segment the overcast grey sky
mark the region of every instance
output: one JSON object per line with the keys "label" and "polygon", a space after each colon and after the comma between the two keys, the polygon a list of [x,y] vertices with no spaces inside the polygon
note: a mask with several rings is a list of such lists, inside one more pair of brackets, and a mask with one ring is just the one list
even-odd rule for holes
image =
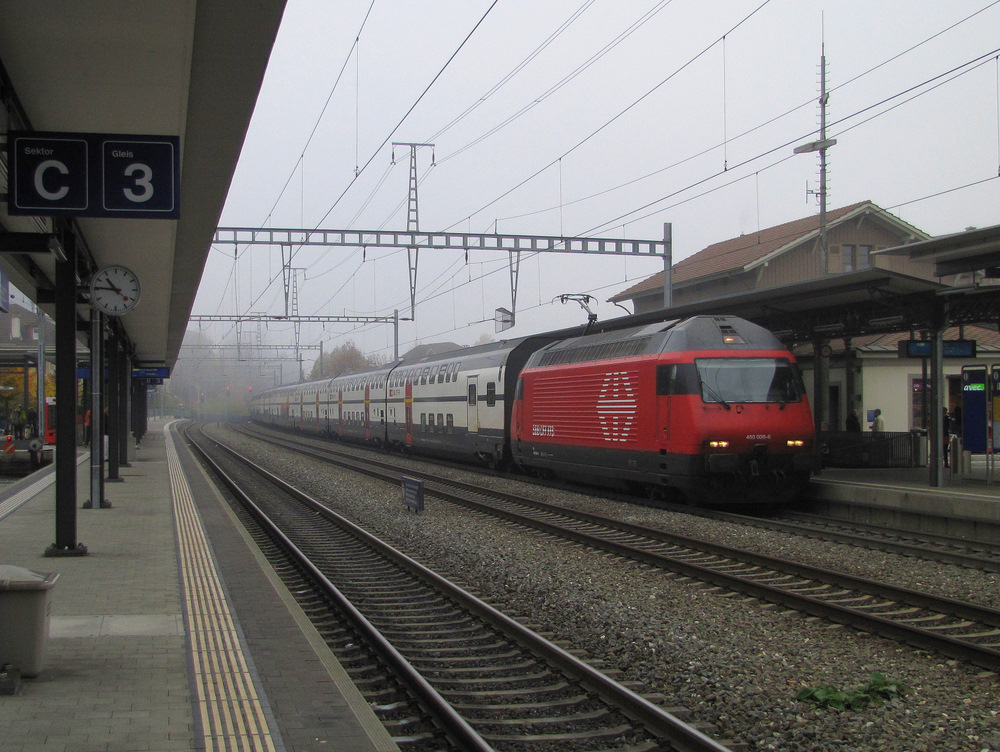
{"label": "overcast grey sky", "polygon": [[[436,144],[418,152],[420,229],[662,239],[664,221],[673,224],[675,262],[719,241],[817,212],[818,155],[792,155],[793,145],[817,139],[820,53],[825,38],[829,97],[828,134],[839,142],[828,152],[831,208],[869,199],[933,235],[1000,223],[1000,66],[1000,4],[987,0],[550,0],[374,0],[289,0],[221,223],[225,226],[406,230],[409,150],[389,147],[392,141]],[[468,344],[493,331],[493,310],[511,304],[506,253],[421,252],[415,322],[401,325],[401,348],[442,339]],[[299,314],[408,315],[409,298],[406,251],[302,248],[292,265],[307,270],[299,278]],[[518,325],[503,336],[518,336],[585,321],[581,308],[551,301],[562,293],[590,293],[602,320],[625,314],[604,300],[662,267],[660,260],[523,254],[518,299]],[[194,314],[284,313],[279,248],[219,248],[212,251]],[[351,339],[364,351],[391,355],[392,331],[381,326],[304,325],[301,342],[333,348]],[[290,327],[269,326],[266,342],[287,338]],[[216,338],[230,328],[213,325]]]}

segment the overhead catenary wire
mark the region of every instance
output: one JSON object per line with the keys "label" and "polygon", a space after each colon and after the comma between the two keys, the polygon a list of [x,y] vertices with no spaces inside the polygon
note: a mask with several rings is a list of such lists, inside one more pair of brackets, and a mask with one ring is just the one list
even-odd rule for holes
{"label": "overhead catenary wire", "polygon": [[514,186],[481,207],[471,214],[478,214],[519,189],[555,165],[561,159],[573,153],[634,108],[678,75],[718,44],[727,35],[732,33],[748,21],[762,9],[769,4],[770,0],[765,1],[741,19],[724,34],[701,50],[642,95],[560,155],[524,179]]}
{"label": "overhead catenary wire", "polygon": [[[900,56],[898,55],[893,58],[891,58],[888,60],[880,64],[881,65],[879,66],[884,65],[894,59],[898,58]],[[998,67],[998,90],[1000,90],[1000,67]],[[1000,155],[1000,138],[998,138],[998,155]],[[856,124],[851,126],[851,128],[858,127],[863,123],[858,123]],[[1000,121],[1000,106],[998,106],[998,121]],[[691,187],[696,187],[696,186],[701,184],[700,182],[698,183],[693,183]],[[731,139],[724,139],[724,143],[728,142],[727,141],[731,142]],[[847,84],[842,84],[841,87],[836,87],[838,88],[842,88],[842,87]],[[991,5],[986,7],[990,7],[996,3],[991,3]],[[729,161],[726,159],[724,159],[724,163],[725,162]],[[1000,157],[998,157],[998,162],[1000,162]],[[869,73],[871,70],[875,70],[875,68],[869,70]],[[762,156],[766,156],[765,152]],[[939,32],[939,34],[945,32],[941,31],[943,32]],[[905,53],[900,53],[900,55],[904,54]],[[814,100],[810,100],[811,103]],[[876,118],[879,115],[875,115]],[[610,221],[608,222],[612,221],[614,220],[608,220]],[[701,195],[705,195],[703,194],[698,194]],[[687,200],[691,200],[689,199],[684,199]],[[979,11],[977,12],[981,12],[983,11]],[[862,74],[860,75],[864,75],[866,74]],[[985,10],[986,8],[982,9]],[[558,158],[561,159],[562,157]],[[854,114],[857,115],[857,113]],[[878,67],[877,65],[876,68]],[[851,79],[854,80],[856,79]],[[876,106],[878,105],[873,105]],[[768,168],[763,168],[766,169]],[[756,174],[758,173],[753,173]]]}
{"label": "overhead catenary wire", "polygon": [[[318,228],[339,204],[360,176],[364,172],[395,134],[403,123],[415,109],[453,61],[496,6],[499,0],[494,0],[444,64],[396,124],[389,132],[364,164],[330,206],[313,228]],[[279,274],[271,277],[264,291],[277,281]],[[289,261],[295,256],[299,249],[291,250]],[[251,309],[264,294],[263,292],[251,304]]]}
{"label": "overhead catenary wire", "polygon": [[[815,97],[810,99],[729,139],[724,136],[723,141],[644,175],[567,202],[561,206],[569,206],[589,201],[649,179],[694,160],[726,145],[760,130],[798,111],[815,103]],[[924,39],[849,79],[843,83],[830,89],[832,94],[862,79],[887,65],[914,51],[999,4],[1000,0],[995,0],[991,3]],[[493,204],[522,187],[571,152],[566,152],[534,173],[501,196],[473,212],[470,217],[483,211]],[[506,217],[503,220],[517,219],[553,211],[559,207],[552,206]],[[684,68],[680,68],[643,95],[643,99],[650,94]],[[452,223],[452,227],[468,219],[467,217]],[[599,226],[614,224],[615,220],[611,219]],[[998,99],[998,122],[1000,122],[1000,99]],[[998,166],[1000,166],[1000,146],[998,146]],[[728,166],[728,154],[724,159],[724,164]],[[1000,131],[998,131],[998,144],[1000,144]],[[723,35],[722,39],[729,35],[730,31]],[[703,54],[710,48],[706,48],[699,55]],[[622,110],[616,118],[626,111]],[[1000,77],[997,85],[1000,87]],[[578,147],[574,146],[572,152]]]}
{"label": "overhead catenary wire", "polygon": [[449,161],[486,140],[518,119],[568,84],[623,42],[668,5],[673,0],[662,0],[655,7],[648,11],[601,49],[555,84],[539,95],[533,97],[529,103],[483,134],[439,160],[439,164]]}
{"label": "overhead catenary wire", "polygon": [[[897,93],[865,107],[837,121],[833,125],[842,124],[862,114],[907,94],[928,86],[928,84],[938,81],[935,86],[927,88],[902,102],[896,104],[889,110],[882,111],[863,121],[845,128],[840,133],[845,132],[868,122],[872,119],[908,102],[954,80],[958,77],[989,63],[1000,49],[973,59],[912,87]],[[766,156],[785,149],[799,142],[809,134],[805,134],[748,159],[728,169],[722,170],[695,183],[684,188],[679,189],[670,195],[657,200],[654,204],[681,194],[697,186],[705,183],[713,179]],[[765,171],[794,158],[794,154],[789,154],[780,159],[756,170],[755,172],[735,178],[725,183],[673,204],[669,208],[673,208],[679,205],[704,196],[750,177],[757,177],[759,173]],[[584,235],[599,231],[603,226],[614,224],[626,217],[631,216],[631,212],[585,231]],[[637,217],[632,217],[631,221],[638,221],[665,210],[664,206],[654,212]],[[431,294],[421,299],[421,303],[429,302],[440,295]],[[505,268],[499,268],[483,275],[483,277],[502,272]],[[961,187],[970,187],[988,181],[977,181]],[[538,254],[532,253],[528,258]],[[640,211],[648,205],[635,211]],[[952,78],[945,78],[953,74]]]}
{"label": "overhead catenary wire", "polygon": [[512,80],[560,36],[594,4],[597,0],[588,0],[576,9],[560,26],[516,65],[510,70],[495,84],[458,115],[432,135],[427,141],[436,142],[442,136],[467,117],[496,94],[508,83]]}
{"label": "overhead catenary wire", "polygon": [[[886,110],[851,126],[845,127],[834,135],[840,135],[860,126],[885,113],[976,69],[989,62],[1000,50],[998,48],[906,89],[865,107],[837,121],[828,125],[829,129],[842,124],[891,101],[922,88],[940,79],[955,74],[952,78],[941,82]],[[586,231],[586,233],[599,232],[601,228],[619,224],[626,219],[632,223],[653,215],[649,214],[639,216],[635,215],[660,203],[706,183],[734,169],[748,165],[762,158],[798,143],[811,134],[805,134],[748,158],[726,170],[721,170],[634,209],[605,221]],[[770,164],[766,169],[775,166]]]}

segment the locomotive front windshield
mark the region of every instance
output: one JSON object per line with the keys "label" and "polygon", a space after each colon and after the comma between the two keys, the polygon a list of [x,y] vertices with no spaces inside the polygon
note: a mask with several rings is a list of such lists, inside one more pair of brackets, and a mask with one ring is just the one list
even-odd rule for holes
{"label": "locomotive front windshield", "polygon": [[798,372],[789,360],[781,358],[700,358],[695,360],[699,391],[705,403],[787,403],[800,401],[804,390]]}

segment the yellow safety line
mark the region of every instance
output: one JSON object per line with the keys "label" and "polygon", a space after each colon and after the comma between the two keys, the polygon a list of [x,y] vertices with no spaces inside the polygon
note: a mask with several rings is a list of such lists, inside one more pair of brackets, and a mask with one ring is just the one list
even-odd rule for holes
{"label": "yellow safety line", "polygon": [[200,716],[205,752],[237,750],[241,752],[275,752],[275,746],[224,596],[205,533],[196,509],[170,432],[164,428],[178,542],[181,572],[187,615],[187,629],[191,644],[197,712]]}

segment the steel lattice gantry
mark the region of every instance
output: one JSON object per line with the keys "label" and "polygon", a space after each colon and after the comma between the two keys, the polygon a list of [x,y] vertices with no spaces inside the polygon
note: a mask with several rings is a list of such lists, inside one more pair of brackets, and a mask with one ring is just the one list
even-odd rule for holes
{"label": "steel lattice gantry", "polygon": [[[294,247],[308,246],[450,250],[507,251],[509,258],[512,312],[516,314],[516,303],[520,257],[521,252],[605,255],[638,255],[664,258],[665,270],[669,272],[671,261],[670,224],[665,226],[664,240],[650,240],[498,234],[368,230],[323,230],[219,227],[215,234],[214,243],[238,245],[271,245]],[[410,276],[411,302],[415,299],[416,271],[413,267]]]}

